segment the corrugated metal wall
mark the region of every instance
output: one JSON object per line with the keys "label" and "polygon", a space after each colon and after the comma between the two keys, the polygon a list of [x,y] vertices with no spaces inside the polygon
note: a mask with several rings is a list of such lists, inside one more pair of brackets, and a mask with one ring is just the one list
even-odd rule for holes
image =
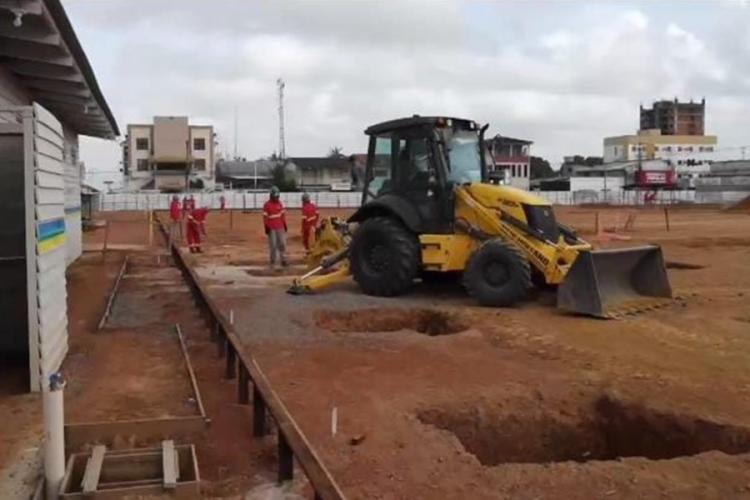
{"label": "corrugated metal wall", "polygon": [[30,338],[31,352],[31,390],[40,390],[40,382],[59,369],[68,349],[66,275],[66,247],[67,229],[65,209],[65,171],[63,159],[63,128],[53,115],[35,103],[33,107],[33,137],[30,154],[25,166],[34,171],[34,220],[36,240],[35,251],[36,286],[34,291],[36,296],[36,328],[30,328],[30,332],[36,331],[36,338]]}

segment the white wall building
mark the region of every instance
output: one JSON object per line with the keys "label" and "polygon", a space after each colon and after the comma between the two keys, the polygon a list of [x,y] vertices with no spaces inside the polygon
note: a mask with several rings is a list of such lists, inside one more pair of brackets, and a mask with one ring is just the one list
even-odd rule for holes
{"label": "white wall building", "polygon": [[215,145],[213,127],[209,125],[190,125],[187,117],[157,116],[152,124],[129,124],[126,139],[122,144],[123,150],[123,160],[126,191],[135,191],[143,189],[154,189],[162,191],[182,191],[190,187],[198,189],[206,189],[214,187],[215,171]]}
{"label": "white wall building", "polygon": [[604,138],[603,153],[605,163],[656,159],[661,159],[667,162],[669,166],[674,167],[680,178],[694,178],[709,172],[711,162],[716,158],[717,137],[712,135],[662,135],[660,129],[640,130],[637,135],[628,135]]}

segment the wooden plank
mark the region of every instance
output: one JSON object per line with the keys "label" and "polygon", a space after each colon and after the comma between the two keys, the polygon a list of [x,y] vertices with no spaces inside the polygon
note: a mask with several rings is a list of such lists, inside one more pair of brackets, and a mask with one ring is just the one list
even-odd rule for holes
{"label": "wooden plank", "polygon": [[[206,291],[196,272],[187,263],[180,248],[173,244],[171,250],[176,262],[190,282],[191,287],[196,289],[200,297],[199,304],[201,300],[210,314],[219,323],[227,338],[235,348],[239,361],[240,387],[242,387],[243,371],[245,371],[261,395],[265,405],[276,421],[280,432],[310,481],[317,495],[324,500],[336,500],[345,498],[342,492],[281,400],[275,392],[255,359],[250,355],[227,319]],[[162,232],[167,238],[168,234],[166,227],[159,221]],[[242,398],[242,389],[240,389],[240,401]]]}
{"label": "wooden plank", "polygon": [[106,448],[104,445],[96,445],[93,449],[90,457],[87,462],[82,482],[82,492],[85,494],[91,494],[96,492],[97,490]]}
{"label": "wooden plank", "polygon": [[176,467],[176,455],[173,440],[166,440],[162,442],[162,463],[163,485],[165,489],[173,489],[176,487],[178,478],[178,471]]}
{"label": "wooden plank", "polygon": [[121,266],[116,279],[110,292],[106,306],[97,328],[97,331],[102,329],[111,312],[111,308],[112,308],[117,291],[122,278],[124,275],[127,267],[128,261],[128,255],[126,255]]}
{"label": "wooden plank", "polygon": [[208,420],[202,400],[197,381],[190,359],[186,344],[180,328],[179,324],[176,324],[175,327],[185,361],[192,388],[193,390],[195,399],[197,403],[200,414],[204,419]]}
{"label": "wooden plank", "polygon": [[[142,419],[65,424],[65,441],[67,453],[79,450],[86,444],[97,443],[111,444],[116,436],[125,437],[134,437],[138,441],[145,441],[189,436],[202,432],[205,428],[205,422],[202,416],[189,416],[185,417],[172,417],[152,419]],[[107,457],[108,461],[111,453]]]}

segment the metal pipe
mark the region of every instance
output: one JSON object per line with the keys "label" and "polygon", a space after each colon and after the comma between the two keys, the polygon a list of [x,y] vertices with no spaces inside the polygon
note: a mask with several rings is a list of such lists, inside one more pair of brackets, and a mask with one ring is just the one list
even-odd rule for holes
{"label": "metal pipe", "polygon": [[58,372],[49,376],[49,384],[43,392],[43,411],[45,435],[44,440],[44,469],[46,488],[46,500],[57,500],[59,496],[59,489],[65,473],[64,419],[64,388],[66,383],[62,375]]}

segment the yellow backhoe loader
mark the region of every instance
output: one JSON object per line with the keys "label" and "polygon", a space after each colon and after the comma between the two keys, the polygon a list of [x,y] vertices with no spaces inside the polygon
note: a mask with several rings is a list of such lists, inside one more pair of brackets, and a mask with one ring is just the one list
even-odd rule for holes
{"label": "yellow backhoe loader", "polygon": [[366,130],[369,140],[362,205],[346,222],[325,218],[317,231],[317,242],[309,256],[310,272],[294,281],[289,293],[312,293],[351,276],[365,293],[378,296],[394,296],[406,292],[418,279],[439,273],[460,272],[467,292],[483,306],[509,306],[521,301],[535,284],[557,286],[557,305],[565,310],[604,318],[663,302],[672,296],[660,246],[595,251],[570,229],[556,221],[550,202],[523,190],[489,183],[484,134],[486,129],[467,119],[416,116],[373,125]]}

